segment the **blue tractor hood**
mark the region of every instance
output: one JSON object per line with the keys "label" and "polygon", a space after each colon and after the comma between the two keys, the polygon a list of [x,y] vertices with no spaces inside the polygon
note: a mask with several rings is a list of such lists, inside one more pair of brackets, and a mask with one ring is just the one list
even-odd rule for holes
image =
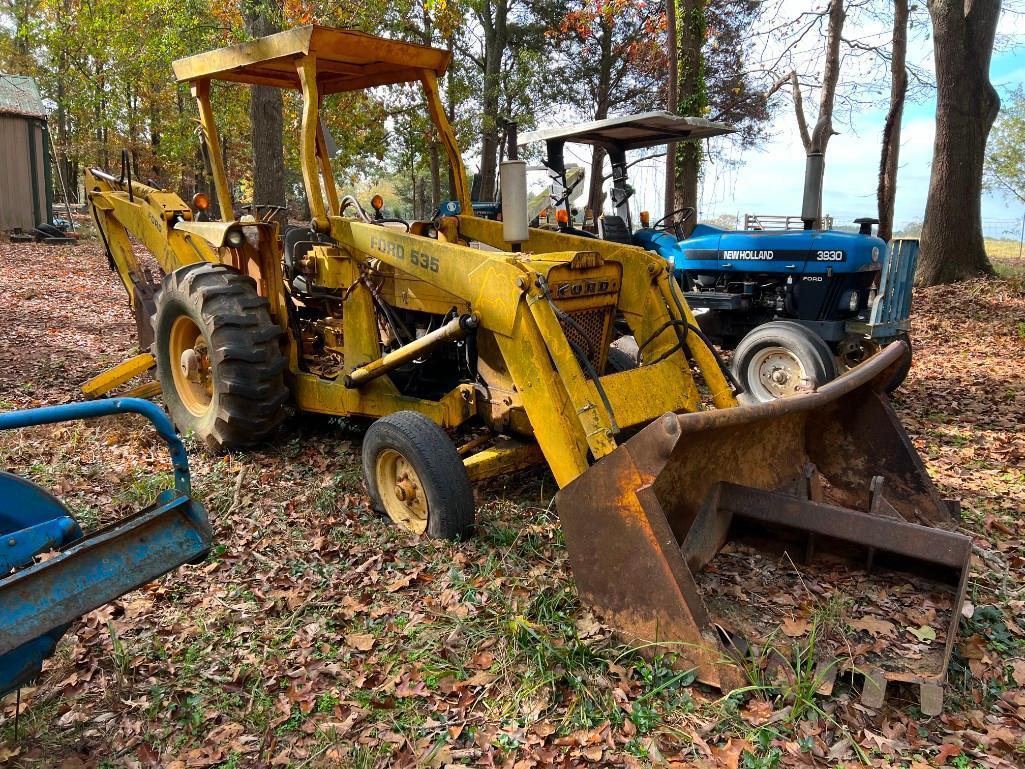
{"label": "blue tractor hood", "polygon": [[855,272],[878,269],[886,249],[885,241],[873,236],[834,230],[759,230],[739,231],[727,230],[705,224],[698,224],[688,239],[678,241],[669,232],[644,229],[635,232],[633,238],[635,244],[658,253],[671,262],[675,270],[706,272],[732,269],[738,272],[799,273],[825,272],[827,268],[841,272]]}

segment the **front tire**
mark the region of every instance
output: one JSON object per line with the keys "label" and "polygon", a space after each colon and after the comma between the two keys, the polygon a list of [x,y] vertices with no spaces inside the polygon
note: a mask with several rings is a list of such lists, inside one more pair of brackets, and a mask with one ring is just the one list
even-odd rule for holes
{"label": "front tire", "polygon": [[637,355],[638,351],[637,343],[632,336],[624,336],[614,341],[609,347],[605,369],[605,374],[617,373],[632,370],[638,367]]}
{"label": "front tire", "polygon": [[283,405],[289,395],[282,378],[286,363],[279,347],[280,328],[270,319],[267,299],[257,294],[255,281],[225,265],[204,262],[185,266],[166,276],[157,298],[153,326],[157,374],[169,414],[181,434],[191,433],[213,452],[249,447],[264,440],[284,419]]}
{"label": "front tire", "polygon": [[472,488],[464,466],[449,436],[436,424],[418,412],[400,411],[379,419],[372,424],[365,435],[362,452],[363,470],[373,508],[380,513],[387,515],[397,526],[418,535],[426,534],[432,538],[445,539],[467,538],[472,530],[475,514]]}
{"label": "front tire", "polygon": [[805,387],[816,388],[835,378],[837,374],[836,364],[831,350],[821,338],[799,323],[788,321],[771,321],[756,328],[744,337],[734,352],[732,368],[734,375],[744,388],[748,399],[762,403],[797,394]]}

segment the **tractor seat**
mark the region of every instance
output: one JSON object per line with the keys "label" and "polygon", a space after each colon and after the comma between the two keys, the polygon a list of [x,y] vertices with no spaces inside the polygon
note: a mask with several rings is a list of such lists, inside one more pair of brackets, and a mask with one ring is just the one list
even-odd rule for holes
{"label": "tractor seat", "polygon": [[601,237],[603,240],[627,245],[632,244],[632,239],[631,234],[625,222],[621,216],[615,215],[605,215],[600,218],[601,232]]}
{"label": "tractor seat", "polygon": [[332,243],[331,238],[317,233],[306,227],[293,226],[287,228],[284,236],[283,249],[283,255],[287,275],[294,274],[296,264],[305,257],[316,243]]}

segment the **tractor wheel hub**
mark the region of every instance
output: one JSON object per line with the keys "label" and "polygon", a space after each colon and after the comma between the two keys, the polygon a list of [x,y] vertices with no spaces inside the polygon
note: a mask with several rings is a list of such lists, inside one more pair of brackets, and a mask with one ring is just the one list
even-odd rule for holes
{"label": "tractor wheel hub", "polygon": [[181,370],[186,379],[193,380],[197,378],[199,371],[199,356],[192,347],[183,351],[180,357],[180,364]]}

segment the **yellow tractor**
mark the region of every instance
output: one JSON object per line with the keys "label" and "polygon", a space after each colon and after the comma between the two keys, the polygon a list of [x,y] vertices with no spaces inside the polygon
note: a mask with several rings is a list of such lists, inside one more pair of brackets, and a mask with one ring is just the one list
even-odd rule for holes
{"label": "yellow tractor", "polygon": [[[474,217],[465,169],[439,96],[438,81],[450,62],[449,52],[344,30],[307,26],[174,62],[175,77],[190,85],[198,106],[221,221],[201,221],[177,195],[131,180],[126,162],[119,178],[94,168],[86,177],[89,202],[109,258],[128,290],[145,354],[88,385],[94,396],[154,362],[164,401],[176,426],[216,451],[265,442],[281,422],[287,400],[304,412],[374,418],[363,441],[363,466],[373,506],[406,530],[435,537],[467,537],[475,521],[471,482],[547,462],[560,488],[556,502],[580,596],[625,637],[652,652],[668,652],[706,683],[734,687],[766,634],[750,623],[770,614],[740,611],[704,592],[703,577],[742,538],[760,548],[789,548],[795,562],[828,551],[863,560],[875,578],[913,570],[947,597],[935,655],[913,662],[897,650],[864,660],[823,659],[823,678],[865,663],[866,701],[880,700],[888,679],[921,684],[923,709],[936,712],[964,591],[970,541],[956,532],[957,508],[940,499],[882,389],[905,354],[900,342],[817,391],[759,406],[740,407],[724,366],[698,328],[665,259],[639,248],[527,227],[523,161],[503,163],[503,222]],[[391,220],[338,192],[319,112],[326,95],[398,83],[418,84],[450,165],[454,199],[429,221]],[[276,223],[249,217],[236,220],[210,99],[212,79],[298,90],[302,95],[301,165],[313,221],[282,236]],[[132,253],[133,237],[155,256],[161,275],[153,276]],[[613,343],[620,334],[634,337],[637,353],[628,357]],[[679,118],[681,130],[700,136],[702,122]]]}

